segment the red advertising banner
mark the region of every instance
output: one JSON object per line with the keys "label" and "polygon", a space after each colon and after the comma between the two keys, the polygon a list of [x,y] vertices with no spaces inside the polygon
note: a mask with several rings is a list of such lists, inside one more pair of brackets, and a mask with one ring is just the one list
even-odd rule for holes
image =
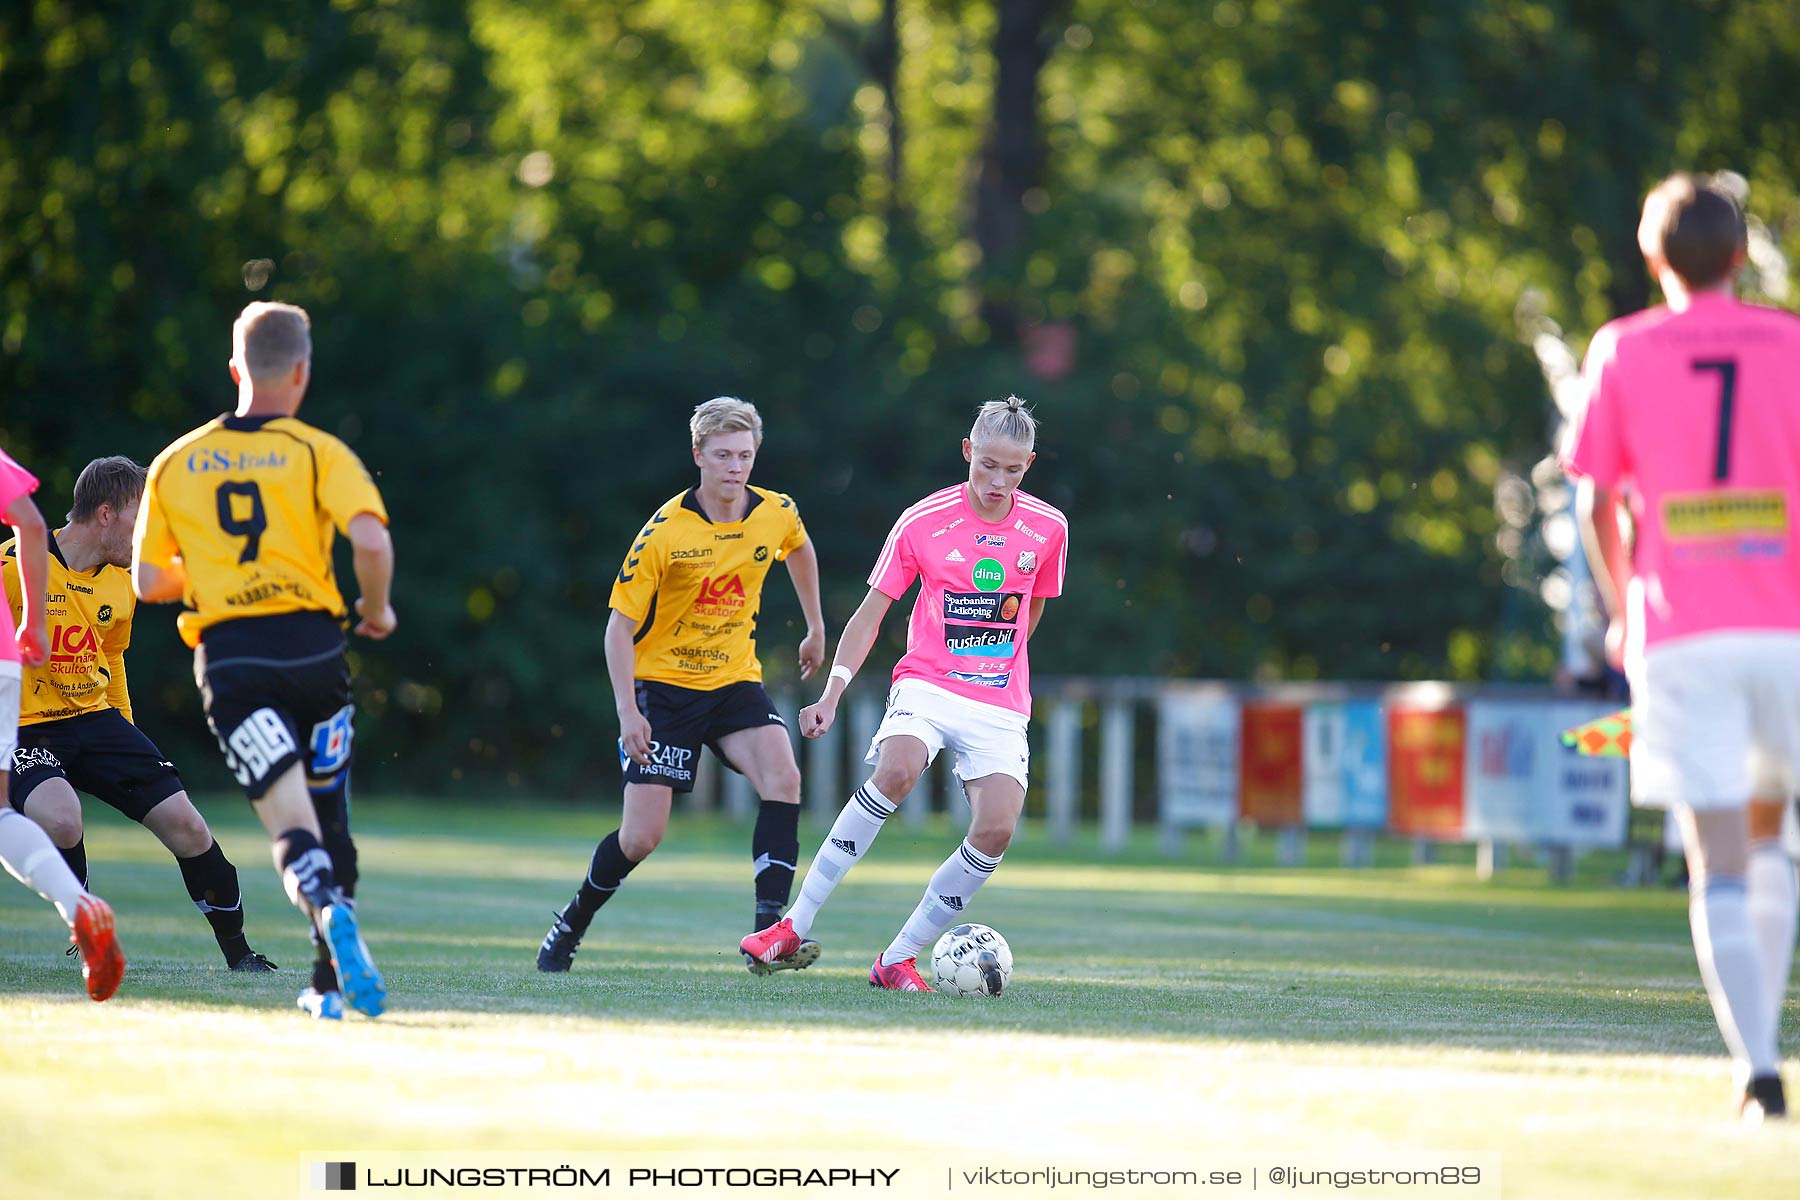
{"label": "red advertising banner", "polygon": [[1389,829],[1397,834],[1445,840],[1461,839],[1464,825],[1466,714],[1462,707],[1413,707],[1397,704],[1388,709],[1390,802]]}
{"label": "red advertising banner", "polygon": [[1240,770],[1240,816],[1263,827],[1297,826],[1302,824],[1303,768],[1303,709],[1296,705],[1250,702],[1242,707]]}

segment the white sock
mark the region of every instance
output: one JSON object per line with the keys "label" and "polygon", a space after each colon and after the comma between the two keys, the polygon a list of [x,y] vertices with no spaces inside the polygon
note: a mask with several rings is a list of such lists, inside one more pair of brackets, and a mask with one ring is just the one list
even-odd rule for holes
{"label": "white sock", "polygon": [[855,792],[838,816],[830,832],[813,857],[801,887],[799,897],[786,914],[796,933],[803,937],[808,934],[819,911],[848,870],[866,853],[887,820],[897,810],[897,804],[882,793],[871,779]]}
{"label": "white sock", "polygon": [[1718,1025],[1732,1057],[1735,1071],[1745,1078],[1777,1072],[1774,1030],[1765,1001],[1761,957],[1749,915],[1745,881],[1739,877],[1713,876],[1690,897],[1690,921],[1698,963]]}
{"label": "white sock", "polygon": [[888,965],[915,957],[959,920],[972,897],[991,876],[1001,861],[1001,857],[990,857],[977,850],[966,839],[935,872],[918,906],[881,957],[882,965]]}
{"label": "white sock", "polygon": [[65,923],[72,927],[77,905],[85,890],[47,834],[34,822],[8,807],[0,807],[0,861],[13,876],[38,893],[55,906]]}
{"label": "white sock", "polygon": [[1751,847],[1746,874],[1748,915],[1758,943],[1763,974],[1764,997],[1773,1032],[1778,1041],[1796,934],[1797,913],[1800,909],[1800,885],[1797,885],[1795,867],[1778,841],[1754,843]]}

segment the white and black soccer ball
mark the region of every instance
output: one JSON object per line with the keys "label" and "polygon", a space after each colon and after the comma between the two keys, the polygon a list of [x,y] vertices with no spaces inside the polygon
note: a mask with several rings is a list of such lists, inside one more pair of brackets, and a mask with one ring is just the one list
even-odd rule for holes
{"label": "white and black soccer ball", "polygon": [[932,954],[936,988],[947,994],[966,997],[999,996],[1010,982],[1013,960],[1009,945],[997,931],[985,925],[966,923],[957,925],[944,934],[935,945]]}

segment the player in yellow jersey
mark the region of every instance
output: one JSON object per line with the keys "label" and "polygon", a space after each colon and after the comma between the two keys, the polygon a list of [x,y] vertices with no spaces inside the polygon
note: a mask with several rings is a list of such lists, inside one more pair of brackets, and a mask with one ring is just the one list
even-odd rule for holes
{"label": "player in yellow jersey", "polygon": [[[798,651],[800,675],[806,679],[822,664],[825,644],[816,555],[791,498],[747,483],[763,436],[761,418],[752,404],[722,396],[697,407],[689,423],[693,457],[701,481],[661,506],[636,538],[617,576],[604,638],[608,670],[620,723],[625,792],[621,826],[600,842],[577,894],[560,912],[538,951],[540,971],[569,971],[574,953],[595,914],[631,870],[657,847],[666,831],[674,792],[690,792],[701,745],[748,778],[762,800],[752,837],[756,930],[776,921],[789,898],[797,858],[800,776],[787,730],[763,687],[754,630],[766,575],[775,563],[785,561],[808,626]],[[819,956],[816,942],[772,963],[749,962],[754,973],[806,967]]]}
{"label": "player in yellow jersey", "polygon": [[217,418],[172,443],[152,463],[134,534],[134,587],[142,601],[186,601],[178,626],[195,653],[195,670],[207,718],[231,768],[273,841],[275,862],[290,899],[309,916],[321,954],[300,1006],[317,1017],[342,1018],[344,1003],[372,1017],[384,1009],[386,988],[360,934],[354,910],[355,849],[348,830],[348,792],[354,709],[342,622],[348,613],[334,576],[331,553],[336,533],[350,539],[359,589],[357,634],[385,639],[397,625],[389,597],[394,555],[383,500],[357,456],[341,441],[294,418],[311,380],[310,320],[293,305],[255,302],[234,323],[230,371],[240,390],[235,414]]}
{"label": "player in yellow jersey", "polygon": [[[248,946],[237,871],[190,800],[173,765],[134,723],[124,661],[136,603],[129,576],[132,532],[144,485],[145,469],[126,457],[108,457],[90,462],[77,479],[67,524],[47,537],[46,611],[51,645],[48,660],[24,671],[18,744],[11,757],[11,805],[44,828],[84,887],[88,878],[79,787],[150,830],[176,858],[190,898],[210,923],[228,967],[241,972],[272,972],[275,964]],[[0,547],[0,576],[15,619],[24,609],[16,538]]]}
{"label": "player in yellow jersey", "polygon": [[[85,890],[42,828],[7,805],[9,771],[0,768],[0,866],[51,903],[71,932],[71,939],[80,954],[85,985],[92,1000],[103,1001],[116,992],[126,966],[116,935],[114,915],[107,902]],[[0,630],[0,763],[9,762],[17,733],[22,665],[34,668],[44,666],[50,654],[43,585],[47,570],[47,535],[44,520],[30,497],[39,482],[0,448],[0,522],[14,530],[15,561],[23,602],[15,631]]]}

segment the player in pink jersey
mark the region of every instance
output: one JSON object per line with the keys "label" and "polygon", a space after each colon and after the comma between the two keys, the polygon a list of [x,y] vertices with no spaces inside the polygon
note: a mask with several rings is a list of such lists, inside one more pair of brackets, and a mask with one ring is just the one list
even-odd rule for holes
{"label": "player in pink jersey", "polygon": [[[126,965],[115,934],[113,912],[103,899],[86,892],[47,834],[33,821],[12,809],[7,802],[9,770],[0,769],[0,866],[52,903],[71,930],[71,940],[80,951],[87,989],[93,1000],[103,1001],[115,993]],[[34,668],[43,666],[50,652],[44,603],[48,557],[46,524],[30,496],[37,489],[38,480],[0,450],[0,520],[15,530],[22,616],[14,636],[0,636],[0,763],[10,764],[17,739],[22,662]]]}
{"label": "player in pink jersey", "polygon": [[970,468],[967,482],[932,494],[910,508],[896,521],[869,580],[871,590],[845,628],[823,695],[800,714],[801,733],[819,738],[834,722],[840,698],[871,650],[887,610],[919,580],[905,654],[896,667],[885,714],[867,754],[875,772],[845,806],[812,861],[797,900],[784,919],[742,940],[740,949],[766,963],[795,952],[838,882],[859,859],[940,750],[951,750],[972,812],[967,838],[934,874],[917,908],[871,969],[870,984],[894,990],[931,991],[916,969],[916,955],[955,922],[1001,861],[1022,812],[1028,778],[1030,697],[1027,646],[1047,600],[1062,593],[1068,526],[1061,511],[1017,488],[1034,458],[1036,422],[1017,397],[983,404],[962,449]]}
{"label": "player in pink jersey", "polygon": [[[1690,921],[1701,974],[1732,1059],[1741,1113],[1750,1121],[1786,1115],[1776,1042],[1796,931],[1796,876],[1780,841],[1784,801],[1800,791],[1800,551],[1793,527],[1800,502],[1800,318],[1735,300],[1731,277],[1746,257],[1745,222],[1737,201],[1711,180],[1676,174],[1650,192],[1639,231],[1640,249],[1669,303],[1610,322],[1593,337],[1585,365],[1589,399],[1562,460],[1580,482],[1579,507],[1598,581],[1612,614],[1608,654],[1628,671],[1633,697],[1632,787],[1634,802],[1674,809],[1684,837],[1690,876]],[[1626,548],[1618,507],[1628,506],[1636,544]]]}

